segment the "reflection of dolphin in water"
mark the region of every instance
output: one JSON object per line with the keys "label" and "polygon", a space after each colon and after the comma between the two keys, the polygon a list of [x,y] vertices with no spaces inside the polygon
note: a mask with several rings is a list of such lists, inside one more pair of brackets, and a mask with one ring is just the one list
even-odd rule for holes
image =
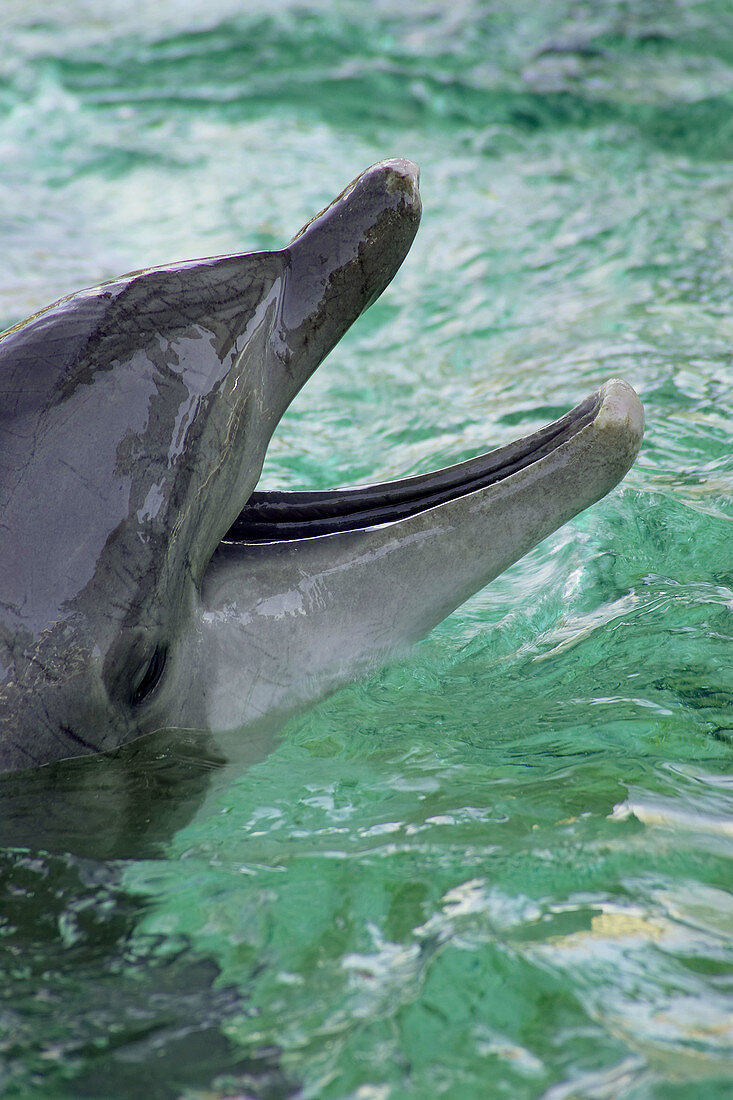
{"label": "reflection of dolphin in water", "polygon": [[233,730],[314,697],[404,641],[417,638],[563,522],[607,493],[626,472],[638,451],[642,429],[641,405],[629,385],[612,380],[551,426],[499,450],[439,472],[366,488],[308,493],[253,493],[271,434],[296,393],[345,331],[389,283],[410,247],[421,215],[415,166],[397,159],[370,167],[282,251],[216,258],[141,272],[63,300],[6,333],[0,344],[0,763],[5,771],[107,749],[164,726]]}

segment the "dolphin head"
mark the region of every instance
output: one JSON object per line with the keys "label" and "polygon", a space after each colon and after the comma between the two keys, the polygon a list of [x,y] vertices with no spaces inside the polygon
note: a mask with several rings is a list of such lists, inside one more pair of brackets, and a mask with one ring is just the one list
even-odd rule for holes
{"label": "dolphin head", "polygon": [[417,168],[405,160],[376,164],[361,175],[283,250],[215,258],[138,272],[62,300],[6,333],[0,344],[0,768],[20,767],[115,745],[166,722],[170,702],[165,673],[176,662],[176,646],[212,553],[249,497],[257,481],[272,431],[297,392],[353,321],[387,286],[409,249],[421,216]]}
{"label": "dolphin head", "polygon": [[7,332],[0,340],[0,771],[108,749],[162,727],[243,728],[301,695],[305,701],[403,640],[419,636],[548,533],[609,490],[630,467],[640,444],[643,418],[638,398],[624,382],[611,381],[565,417],[532,436],[459,466],[389,484],[319,493],[256,493],[269,438],[292,399],[345,331],[388,285],[409,249],[421,216],[417,168],[406,160],[389,160],[370,167],[280,251],[227,256],[142,271],[64,299]]}

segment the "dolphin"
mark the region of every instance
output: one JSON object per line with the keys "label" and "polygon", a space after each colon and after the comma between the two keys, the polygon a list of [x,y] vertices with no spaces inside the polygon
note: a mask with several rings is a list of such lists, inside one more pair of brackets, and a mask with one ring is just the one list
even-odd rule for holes
{"label": "dolphin", "polygon": [[626,474],[639,449],[644,424],[641,403],[630,385],[613,378],[554,423],[497,450],[436,472],[382,484],[317,492],[266,492],[255,490],[271,435],[295,395],[347,329],[387,286],[407,254],[420,221],[419,172],[414,163],[398,158],[370,166],[281,250],[222,256],[140,271],[64,298],[11,329],[0,340],[0,771],[12,771],[111,749],[156,730],[185,729],[243,732],[269,717],[305,704],[432,629],[438,622],[564,522],[606,494]]}

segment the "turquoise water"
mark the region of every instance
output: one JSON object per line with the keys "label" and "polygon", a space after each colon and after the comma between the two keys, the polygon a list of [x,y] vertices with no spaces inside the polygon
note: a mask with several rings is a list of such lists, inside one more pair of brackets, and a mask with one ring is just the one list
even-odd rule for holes
{"label": "turquoise water", "polygon": [[0,328],[67,292],[134,268],[200,255],[281,245],[369,162],[403,154],[421,163],[424,224],[396,283],[355,327],[297,399],[273,441],[264,476],[270,486],[317,488],[428,470],[508,441],[559,415],[612,374],[626,377],[642,395],[649,425],[640,458],[622,485],[472,599],[409,655],[292,720],[275,741],[252,746],[250,765],[233,778],[203,738],[134,747],[116,758],[67,764],[0,787],[0,1092],[10,1097],[236,1097],[371,1100],[507,1097],[518,1100],[723,1100],[733,1081],[731,856],[733,840],[732,508],[733,16],[728,0],[553,2],[233,3],[3,0],[0,16]]}

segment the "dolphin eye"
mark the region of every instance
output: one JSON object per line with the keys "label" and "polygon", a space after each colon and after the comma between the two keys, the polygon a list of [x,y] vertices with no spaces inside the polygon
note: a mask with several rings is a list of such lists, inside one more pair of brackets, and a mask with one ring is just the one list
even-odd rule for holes
{"label": "dolphin eye", "polygon": [[167,647],[163,645],[158,645],[149,659],[140,665],[133,680],[131,696],[131,705],[137,706],[150,696],[159,683],[165,668],[167,656]]}

